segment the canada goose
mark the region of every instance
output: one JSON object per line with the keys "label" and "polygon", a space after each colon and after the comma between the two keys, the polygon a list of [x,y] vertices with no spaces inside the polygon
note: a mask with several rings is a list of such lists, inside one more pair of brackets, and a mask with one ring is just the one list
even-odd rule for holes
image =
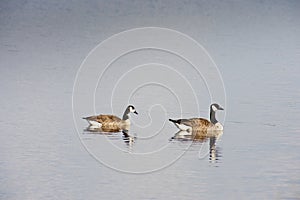
{"label": "canada goose", "polygon": [[138,114],[134,107],[135,106],[129,105],[126,109],[121,120],[119,117],[112,115],[99,115],[82,118],[85,119],[86,119],[90,125],[90,128],[98,129],[102,129],[102,131],[107,132],[117,132],[124,129],[128,129],[129,124],[130,126],[129,114],[132,113]]}
{"label": "canada goose", "polygon": [[174,119],[170,119],[168,120],[172,122],[181,130],[190,132],[193,130],[200,130],[206,132],[206,131],[217,130],[223,130],[223,127],[221,123],[216,120],[215,115],[216,111],[219,110],[224,110],[222,107],[215,103],[212,103],[210,107],[210,121],[206,119],[202,118],[198,118],[182,119],[172,120]]}

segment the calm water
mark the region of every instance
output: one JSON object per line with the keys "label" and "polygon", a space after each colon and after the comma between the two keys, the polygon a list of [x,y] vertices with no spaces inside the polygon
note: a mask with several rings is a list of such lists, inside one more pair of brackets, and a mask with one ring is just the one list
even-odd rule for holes
{"label": "calm water", "polygon": [[[300,117],[300,67],[300,44],[299,3],[293,1],[234,3],[213,2],[184,4],[176,1],[167,6],[149,3],[139,3],[135,6],[114,2],[76,2],[69,4],[65,1],[38,2],[11,1],[0,3],[0,41],[1,107],[0,122],[1,126],[0,159],[0,199],[196,199],[225,199],[300,199],[300,126],[297,121]],[[134,94],[130,102],[135,105],[139,115],[132,118],[133,123],[129,134],[134,137],[134,142],[130,142],[119,133],[104,135],[84,131],[88,123],[79,118],[93,113],[93,106],[79,108],[74,115],[76,126],[73,121],[72,102],[73,83],[80,65],[91,49],[113,34],[132,28],[144,26],[157,26],[175,29],[191,36],[206,48],[218,66],[223,79],[226,92],[226,100],[219,100],[226,112],[218,113],[218,117],[225,125],[223,134],[218,137],[194,142],[184,139],[171,139],[178,130],[166,118],[201,116],[208,117],[208,106],[210,102],[202,80],[195,78],[195,74],[183,67],[174,66],[190,81],[200,99],[198,108],[188,92],[183,90],[180,94],[183,111],[178,108],[172,95],[166,95],[162,87],[146,86]],[[127,104],[128,93],[117,90],[111,106],[107,94],[111,92],[110,84],[101,84],[96,90],[96,112],[111,113],[121,116]],[[104,80],[109,83],[122,73],[117,65],[111,67],[113,76],[106,76]],[[183,87],[183,83],[172,78],[163,75],[160,80],[174,83],[173,88]],[[144,56],[160,59],[158,53],[149,51]],[[121,84],[126,88],[141,76],[137,77]],[[92,102],[91,97],[83,91],[79,96]],[[97,74],[104,69],[100,66],[94,69]],[[130,69],[131,63],[125,59],[119,63],[127,63]],[[90,88],[86,81],[81,83],[83,87]],[[156,74],[149,74],[149,78],[160,77]],[[209,148],[215,144],[213,152]],[[138,56],[142,62],[144,57]],[[104,94],[100,93],[102,86]]]}

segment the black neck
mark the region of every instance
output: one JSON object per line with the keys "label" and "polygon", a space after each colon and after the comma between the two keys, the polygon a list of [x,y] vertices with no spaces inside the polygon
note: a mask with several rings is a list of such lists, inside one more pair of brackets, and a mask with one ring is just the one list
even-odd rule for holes
{"label": "black neck", "polygon": [[210,112],[210,119],[211,123],[215,124],[219,122],[217,121],[215,116],[215,112],[211,107]]}
{"label": "black neck", "polygon": [[126,109],[123,115],[122,120],[126,120],[129,119],[129,112],[131,112],[127,109]]}

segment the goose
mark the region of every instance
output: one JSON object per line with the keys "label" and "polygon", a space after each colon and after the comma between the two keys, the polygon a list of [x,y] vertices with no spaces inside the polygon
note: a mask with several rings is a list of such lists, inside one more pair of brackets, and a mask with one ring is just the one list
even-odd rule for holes
{"label": "goose", "polygon": [[191,132],[194,130],[198,130],[206,132],[208,131],[219,130],[223,130],[223,127],[221,123],[217,121],[215,115],[217,110],[224,110],[221,106],[216,103],[212,103],[210,107],[210,121],[206,119],[202,118],[198,118],[182,119],[173,120],[175,119],[169,119],[169,121],[173,122],[177,128],[178,128],[183,131],[186,131]]}
{"label": "goose", "polygon": [[135,106],[129,105],[124,112],[122,119],[119,118],[119,117],[112,115],[100,115],[85,117],[83,119],[87,120],[90,125],[89,129],[101,129],[106,132],[117,132],[121,130],[126,129],[130,126],[129,114],[131,113],[138,114],[134,107]]}

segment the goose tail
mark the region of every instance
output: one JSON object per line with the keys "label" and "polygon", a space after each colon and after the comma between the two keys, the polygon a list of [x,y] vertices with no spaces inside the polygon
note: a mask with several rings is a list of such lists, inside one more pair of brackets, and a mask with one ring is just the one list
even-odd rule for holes
{"label": "goose tail", "polygon": [[179,125],[180,121],[180,120],[169,119],[169,121],[173,122],[174,123],[178,123]]}

